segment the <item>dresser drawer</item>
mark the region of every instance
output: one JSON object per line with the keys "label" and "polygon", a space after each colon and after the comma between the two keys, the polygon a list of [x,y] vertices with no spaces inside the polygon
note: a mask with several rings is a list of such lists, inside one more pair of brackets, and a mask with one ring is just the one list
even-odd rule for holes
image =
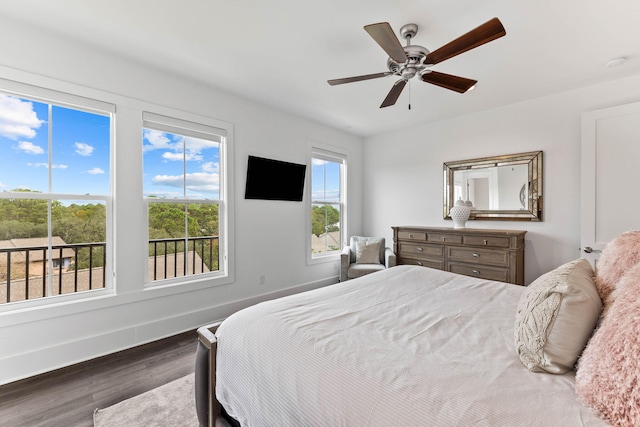
{"label": "dresser drawer", "polygon": [[448,248],[448,259],[454,261],[460,261],[468,263],[487,265],[505,266],[509,266],[509,252],[507,251],[495,249],[496,250],[480,248],[457,247],[453,246]]}
{"label": "dresser drawer", "polygon": [[394,248],[397,258],[397,264],[419,265],[483,279],[507,282],[520,285],[524,285],[524,236],[527,231],[487,229],[458,229],[442,227],[399,226],[392,228],[394,232]]}
{"label": "dresser drawer", "polygon": [[465,235],[463,237],[463,242],[465,245],[480,246],[494,247],[501,248],[510,248],[510,238],[508,237],[484,236]]}
{"label": "dresser drawer", "polygon": [[450,272],[496,281],[509,282],[509,268],[499,268],[483,266],[472,266],[460,264],[449,263],[448,267]]}
{"label": "dresser drawer", "polygon": [[414,265],[428,267],[440,270],[444,270],[444,261],[440,260],[432,259],[427,259],[409,258],[401,256],[399,258],[399,264],[406,265]]}
{"label": "dresser drawer", "polygon": [[462,235],[447,234],[441,233],[427,233],[427,241],[432,242],[447,243],[458,244],[462,243]]}
{"label": "dresser drawer", "polygon": [[444,246],[440,245],[434,245],[414,243],[401,242],[398,244],[399,252],[399,256],[414,257],[421,257],[436,258],[443,259],[444,255]]}
{"label": "dresser drawer", "polygon": [[398,239],[401,240],[410,240],[425,241],[427,240],[427,236],[425,232],[402,231],[399,231],[398,234]]}

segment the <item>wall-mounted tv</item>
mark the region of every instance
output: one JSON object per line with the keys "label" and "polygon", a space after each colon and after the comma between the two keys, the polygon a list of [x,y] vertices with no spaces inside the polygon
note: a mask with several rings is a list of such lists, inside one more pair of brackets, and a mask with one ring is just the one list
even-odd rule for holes
{"label": "wall-mounted tv", "polygon": [[306,165],[253,156],[249,155],[248,160],[247,175],[245,193],[245,199],[281,200],[282,201],[302,201],[303,197]]}

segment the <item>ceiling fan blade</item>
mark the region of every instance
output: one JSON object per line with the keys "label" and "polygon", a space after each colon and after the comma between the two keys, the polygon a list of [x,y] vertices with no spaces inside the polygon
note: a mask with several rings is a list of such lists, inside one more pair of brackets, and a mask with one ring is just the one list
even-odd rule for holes
{"label": "ceiling fan blade", "polygon": [[387,96],[384,100],[380,107],[381,108],[394,105],[399,97],[405,86],[408,81],[401,79],[394,84]]}
{"label": "ceiling fan blade", "polygon": [[424,74],[420,78],[425,82],[430,83],[460,93],[465,93],[474,86],[477,82],[476,80],[469,79],[448,74],[432,71],[432,72]]}
{"label": "ceiling fan blade", "polygon": [[470,31],[427,55],[424,61],[425,64],[436,64],[450,58],[506,35],[506,31],[498,18],[494,18]]}
{"label": "ceiling fan blade", "polygon": [[366,25],[364,28],[371,36],[393,60],[399,63],[404,63],[408,59],[403,47],[390,26],[387,22]]}
{"label": "ceiling fan blade", "polygon": [[336,79],[328,80],[328,83],[333,86],[333,85],[337,85],[354,82],[372,79],[384,77],[394,74],[391,72],[383,72],[379,73],[357,76],[353,77]]}

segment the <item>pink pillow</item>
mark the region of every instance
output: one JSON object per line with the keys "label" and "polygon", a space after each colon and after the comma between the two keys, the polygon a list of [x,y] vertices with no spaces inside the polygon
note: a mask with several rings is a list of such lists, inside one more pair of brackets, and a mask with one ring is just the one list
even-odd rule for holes
{"label": "pink pillow", "polygon": [[607,244],[598,262],[596,271],[595,284],[601,299],[606,306],[610,305],[613,291],[623,275],[628,269],[640,262],[640,231],[628,231],[615,238]]}
{"label": "pink pillow", "polygon": [[576,393],[581,400],[614,425],[621,426],[640,426],[640,264],[637,264],[622,277],[613,294],[614,299],[607,314],[586,347],[578,363],[576,378]]}

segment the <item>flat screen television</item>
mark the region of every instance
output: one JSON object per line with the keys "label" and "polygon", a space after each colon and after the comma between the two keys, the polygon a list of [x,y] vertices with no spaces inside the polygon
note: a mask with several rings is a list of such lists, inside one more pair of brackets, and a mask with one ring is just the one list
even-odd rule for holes
{"label": "flat screen television", "polygon": [[249,155],[248,161],[247,175],[245,193],[245,199],[281,200],[282,201],[302,201],[304,188],[306,165],[253,156]]}

